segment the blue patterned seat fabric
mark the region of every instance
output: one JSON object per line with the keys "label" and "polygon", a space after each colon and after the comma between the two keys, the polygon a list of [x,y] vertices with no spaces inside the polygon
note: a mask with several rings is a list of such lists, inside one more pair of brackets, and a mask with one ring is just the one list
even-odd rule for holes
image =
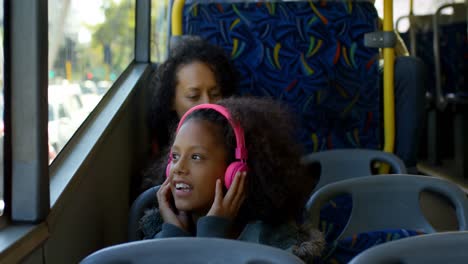
{"label": "blue patterned seat fabric", "polygon": [[381,147],[381,93],[378,88],[378,49],[365,47],[363,43],[364,34],[377,30],[377,13],[373,4],[360,0],[261,2],[249,2],[244,0],[221,3],[214,1],[186,1],[183,18],[183,28],[184,34],[201,36],[211,42],[224,48],[230,56],[240,73],[241,79],[241,94],[247,95],[271,97],[284,102],[296,113],[301,125],[298,136],[303,144],[306,152],[311,152],[339,148],[364,148],[377,149]]}
{"label": "blue patterned seat fabric", "polygon": [[332,242],[328,245],[325,253],[321,263],[339,264],[337,263],[348,263],[358,254],[376,245],[391,241],[413,236],[420,235],[425,233],[417,231],[413,231],[404,229],[388,229],[379,231],[362,233],[337,241]]}
{"label": "blue patterned seat fabric", "polygon": [[371,231],[357,234],[340,240],[336,240],[346,226],[352,211],[352,198],[349,194],[345,194],[335,197],[322,207],[320,211],[320,223],[319,230],[324,234],[327,244],[325,251],[322,255],[321,263],[328,263],[332,264],[347,263],[354,257],[365,250],[382,243],[407,237],[423,234],[425,233],[421,231],[404,229],[391,229]]}

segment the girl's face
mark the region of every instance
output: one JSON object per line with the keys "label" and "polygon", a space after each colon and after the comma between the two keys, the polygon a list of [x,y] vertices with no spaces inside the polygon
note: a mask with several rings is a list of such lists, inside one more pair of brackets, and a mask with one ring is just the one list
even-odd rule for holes
{"label": "girl's face", "polygon": [[177,134],[171,150],[172,159],[170,171],[171,178],[171,189],[174,199],[176,208],[181,211],[191,212],[200,215],[205,215],[211,207],[214,200],[216,180],[221,179],[224,183],[224,176],[227,165],[227,155],[221,132],[220,127],[206,120],[189,120],[182,125]]}
{"label": "girl's face", "polygon": [[196,61],[183,65],[178,68],[176,75],[176,85],[175,96],[173,104],[173,107],[180,119],[186,111],[194,106],[205,103],[214,103],[222,98],[221,90],[218,86],[214,73],[207,64]]}

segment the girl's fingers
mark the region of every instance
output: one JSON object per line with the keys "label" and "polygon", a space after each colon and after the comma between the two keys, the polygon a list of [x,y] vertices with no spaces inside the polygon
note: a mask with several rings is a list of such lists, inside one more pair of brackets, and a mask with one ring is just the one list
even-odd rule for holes
{"label": "girl's fingers", "polygon": [[171,177],[169,176],[167,177],[166,178],[162,185],[160,186],[165,186],[171,183],[170,182]]}
{"label": "girl's fingers", "polygon": [[170,181],[169,182],[169,177],[167,177],[163,183],[162,185],[161,183],[161,185],[156,195],[157,195],[158,199],[162,196],[164,192],[166,187],[168,186]]}
{"label": "girl's fingers", "polygon": [[215,198],[213,204],[221,204],[221,203],[223,199],[223,194],[221,180],[219,179],[216,180],[215,194]]}
{"label": "girl's fingers", "polygon": [[158,199],[159,200],[163,192],[164,188],[164,184],[162,184],[156,194],[156,195]]}
{"label": "girl's fingers", "polygon": [[170,175],[169,177],[166,177],[165,181],[161,184],[160,188],[157,193],[158,196],[161,192],[162,195],[164,191],[167,191],[167,187],[170,187],[171,179]]}
{"label": "girl's fingers", "polygon": [[237,204],[240,208],[240,206],[244,200],[246,195],[245,193],[246,185],[246,178],[247,174],[246,172],[242,172],[241,174],[240,172],[238,183],[237,192],[236,192],[232,202],[237,208]]}
{"label": "girl's fingers", "polygon": [[221,209],[222,212],[223,206],[223,195],[222,184],[220,179],[217,179],[216,182],[215,191],[215,195],[213,203],[210,209],[207,214],[209,216],[214,215],[218,216],[222,216],[223,215],[219,215]]}
{"label": "girl's fingers", "polygon": [[164,186],[161,186],[157,193],[157,198],[159,205],[164,202],[162,198],[163,198],[164,194]]}
{"label": "girl's fingers", "polygon": [[235,176],[233,182],[230,187],[228,191],[224,200],[227,202],[231,203],[233,200],[237,192],[237,188],[238,189],[241,172],[238,171]]}
{"label": "girl's fingers", "polygon": [[166,184],[161,186],[160,189],[157,194],[158,200],[159,205],[160,203],[160,207],[162,203],[165,205],[169,205],[168,196],[170,192],[170,185]]}

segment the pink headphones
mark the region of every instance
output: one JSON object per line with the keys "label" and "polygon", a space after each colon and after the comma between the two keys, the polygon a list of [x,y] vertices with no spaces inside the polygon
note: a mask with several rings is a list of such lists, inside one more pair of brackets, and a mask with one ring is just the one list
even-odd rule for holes
{"label": "pink headphones", "polygon": [[[225,174],[224,180],[226,188],[230,189],[229,188],[231,185],[237,172],[243,172],[248,171],[247,161],[247,150],[245,146],[244,133],[242,128],[231,116],[228,110],[224,107],[220,105],[212,104],[200,104],[189,109],[182,117],[179,122],[176,132],[177,133],[184,122],[187,116],[193,112],[200,109],[212,109],[223,115],[228,121],[234,131],[236,139],[236,144],[235,157],[237,161],[232,162],[227,168]],[[168,177],[170,173],[171,164],[172,160],[172,156],[170,153],[168,164],[166,168],[166,177]]]}

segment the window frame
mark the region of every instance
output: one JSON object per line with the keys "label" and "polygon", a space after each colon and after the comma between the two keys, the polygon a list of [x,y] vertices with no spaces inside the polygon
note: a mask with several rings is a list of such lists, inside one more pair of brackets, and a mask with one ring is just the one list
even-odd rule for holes
{"label": "window frame", "polygon": [[48,84],[47,71],[48,55],[47,0],[5,0],[5,41],[6,45],[5,54],[5,97],[7,113],[5,117],[6,125],[10,127],[5,135],[5,143],[12,148],[5,152],[6,161],[5,166],[11,168],[5,171],[5,185],[6,189],[11,188],[11,192],[5,192],[6,214],[10,216],[12,221],[18,221],[32,223],[38,223],[45,219],[49,211],[49,199],[47,125],[48,112],[47,99],[47,90]]}
{"label": "window frame", "polygon": [[127,68],[119,77],[49,168],[48,160],[48,69],[42,65],[48,65],[48,0],[4,0],[5,54],[5,156],[5,216],[2,220],[10,220],[6,227],[0,230],[0,260],[17,262],[46,241],[61,206],[65,206],[67,197],[74,194],[69,191],[82,175],[78,173],[80,169],[92,155],[94,148],[98,145],[109,126],[114,122],[118,122],[118,115],[141,80],[150,70],[150,30],[151,0],[136,0],[135,10],[136,14],[134,57]]}

